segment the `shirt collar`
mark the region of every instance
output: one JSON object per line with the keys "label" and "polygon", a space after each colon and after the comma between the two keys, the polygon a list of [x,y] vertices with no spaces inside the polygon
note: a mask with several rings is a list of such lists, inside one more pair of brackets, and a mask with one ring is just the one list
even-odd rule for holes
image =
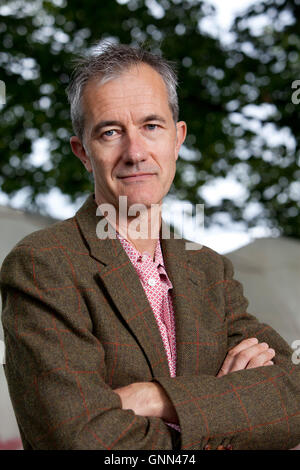
{"label": "shirt collar", "polygon": [[[136,249],[132,243],[131,243],[126,239],[118,232],[116,232],[117,237],[120,241],[124,249],[131,261],[131,262],[136,263],[139,258],[144,254],[142,253],[141,253]],[[151,258],[151,261],[155,263],[158,267],[160,265],[164,267],[164,263],[162,253],[160,239],[158,239],[156,245],[154,257],[154,262]],[[150,255],[146,252],[143,253],[148,254],[149,257]]]}

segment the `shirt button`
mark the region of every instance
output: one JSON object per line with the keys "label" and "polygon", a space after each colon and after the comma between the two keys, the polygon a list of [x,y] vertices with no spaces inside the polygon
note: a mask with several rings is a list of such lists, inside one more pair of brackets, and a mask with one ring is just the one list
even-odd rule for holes
{"label": "shirt button", "polygon": [[148,285],[153,287],[155,286],[157,282],[155,278],[150,278],[148,281]]}

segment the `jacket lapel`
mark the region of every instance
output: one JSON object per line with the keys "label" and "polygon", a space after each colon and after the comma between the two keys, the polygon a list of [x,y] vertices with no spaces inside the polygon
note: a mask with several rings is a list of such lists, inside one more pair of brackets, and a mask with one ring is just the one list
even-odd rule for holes
{"label": "jacket lapel", "polygon": [[[111,302],[123,318],[128,328],[132,333],[143,350],[154,376],[169,376],[169,369],[166,354],[157,324],[152,310],[136,272],[120,243],[117,239],[108,239],[102,240],[97,237],[96,226],[102,217],[96,215],[97,206],[94,200],[94,196],[92,193],[76,214],[76,218],[79,228],[89,247],[90,255],[102,264],[97,275],[99,287],[105,290]],[[185,239],[173,239],[173,233],[170,239],[161,239],[162,252],[167,273],[173,285],[172,297],[175,316],[177,357],[176,375],[188,375],[191,371],[195,372],[195,361],[199,353],[190,355],[190,351],[198,350],[201,344],[201,317],[203,310],[203,293],[206,280],[205,275],[194,262],[196,251],[190,251],[185,249]]]}
{"label": "jacket lapel", "polygon": [[199,356],[199,349],[201,346],[201,337],[203,332],[202,325],[203,302],[204,288],[206,281],[205,274],[194,261],[195,257],[197,251],[192,251],[186,250],[185,244],[186,240],[173,238],[169,240],[162,240],[162,249],[167,273],[173,285],[173,294],[172,296],[175,315],[177,360],[176,373],[177,376],[184,375],[197,372],[197,363]]}
{"label": "jacket lapel", "polygon": [[101,267],[99,273],[97,273],[97,280],[100,288],[106,291],[110,303],[113,304],[125,321],[128,328],[135,337],[145,354],[147,360],[152,371],[153,376],[169,376],[169,370],[167,358],[157,324],[152,310],[137,274],[133,266],[120,243],[118,239],[108,239],[102,240],[97,237],[96,230],[96,226],[103,216],[96,216],[97,205],[94,200],[94,196],[92,193],[88,198],[84,204],[76,214],[76,219],[82,234],[88,244],[91,256],[101,263]]}

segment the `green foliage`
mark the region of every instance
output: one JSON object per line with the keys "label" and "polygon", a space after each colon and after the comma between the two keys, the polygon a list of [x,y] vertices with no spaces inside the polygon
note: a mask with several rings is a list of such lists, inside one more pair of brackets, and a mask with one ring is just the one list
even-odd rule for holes
{"label": "green foliage", "polygon": [[[111,38],[127,44],[145,44],[153,51],[160,51],[169,59],[177,63],[179,75],[180,118],[188,122],[187,151],[182,152],[172,192],[179,198],[189,200],[194,204],[205,202],[205,215],[207,224],[224,211],[229,212],[233,220],[245,220],[250,227],[262,222],[271,227],[277,227],[283,234],[300,238],[299,134],[297,130],[300,106],[292,103],[292,81],[300,79],[299,62],[300,39],[297,34],[300,4],[298,0],[272,0],[253,5],[243,17],[237,19],[233,28],[234,42],[225,46],[199,26],[202,20],[213,13],[213,8],[205,2],[196,0],[140,0],[99,2],[95,0],[85,2],[9,0],[0,9],[0,41],[3,46],[0,55],[0,79],[6,83],[7,103],[1,108],[0,143],[0,183],[2,191],[12,196],[21,188],[30,188],[31,194],[27,206],[41,208],[38,195],[47,193],[56,186],[73,200],[93,189],[91,179],[80,162],[71,152],[69,141],[72,131],[65,90],[71,71],[74,54],[81,53],[100,40]],[[209,204],[204,198],[202,190],[205,183],[232,173],[245,187],[245,197],[239,201],[224,199],[218,204]],[[30,157],[34,142],[43,136],[49,143],[50,160],[39,166],[35,165]],[[262,129],[273,125],[278,135],[284,129],[289,130],[291,138],[282,143],[268,142],[260,134],[258,120]],[[267,114],[254,122],[249,105],[262,106],[268,105]],[[257,32],[260,16],[267,13],[266,25]]]}
{"label": "green foliage", "polygon": [[[266,129],[272,126],[275,141],[270,143],[256,136],[241,136],[239,145],[246,147],[249,155],[245,162],[247,166],[249,195],[248,201],[257,199],[263,205],[263,215],[270,225],[278,226],[285,235],[300,238],[300,136],[299,131],[300,105],[292,97],[295,91],[292,87],[293,82],[300,79],[300,41],[299,34],[300,0],[270,0],[252,7],[246,16],[237,18],[234,27],[237,39],[235,49],[242,55],[238,66],[240,71],[240,83],[246,84],[252,92],[241,93],[242,87],[237,95],[239,112],[245,113],[245,106],[250,104],[259,106],[268,105],[271,112],[266,118],[261,120],[261,125]],[[265,14],[268,22],[254,34],[253,28]],[[276,143],[276,135],[288,135],[281,143]],[[255,217],[252,223],[257,221]]]}

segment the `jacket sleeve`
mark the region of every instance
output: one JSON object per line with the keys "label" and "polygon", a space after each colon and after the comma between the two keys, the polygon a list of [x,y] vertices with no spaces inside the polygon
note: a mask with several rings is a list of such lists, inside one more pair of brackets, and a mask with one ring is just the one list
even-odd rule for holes
{"label": "jacket sleeve", "polygon": [[202,449],[207,446],[215,450],[219,445],[230,446],[234,449],[289,449],[300,443],[300,365],[293,364],[292,357],[293,352],[286,342],[270,326],[261,323],[252,315],[246,313],[248,302],[244,296],[241,284],[233,279],[233,270],[231,262],[227,258],[222,257],[224,265],[224,287],[225,319],[228,329],[228,350],[248,337],[257,337],[260,342],[267,342],[275,351],[274,365],[239,371],[218,378],[210,375],[167,377],[155,377],[156,381],[161,384],[175,406],[180,422],[182,437],[182,449]]}
{"label": "jacket sleeve", "polygon": [[[4,367],[12,402],[25,448],[40,449],[96,449],[100,450],[123,449],[174,449],[178,444],[181,435],[158,418],[148,418],[135,415],[132,410],[122,410],[120,398],[106,383],[105,353],[100,341],[93,334],[93,326],[87,314],[71,315],[58,288],[47,288],[47,278],[57,279],[57,286],[63,286],[66,290],[66,282],[57,266],[54,270],[50,252],[46,250],[35,250],[30,245],[18,244],[5,259],[2,266],[0,282],[3,306],[2,317],[6,348]],[[35,276],[37,265],[44,273],[37,284]]]}

